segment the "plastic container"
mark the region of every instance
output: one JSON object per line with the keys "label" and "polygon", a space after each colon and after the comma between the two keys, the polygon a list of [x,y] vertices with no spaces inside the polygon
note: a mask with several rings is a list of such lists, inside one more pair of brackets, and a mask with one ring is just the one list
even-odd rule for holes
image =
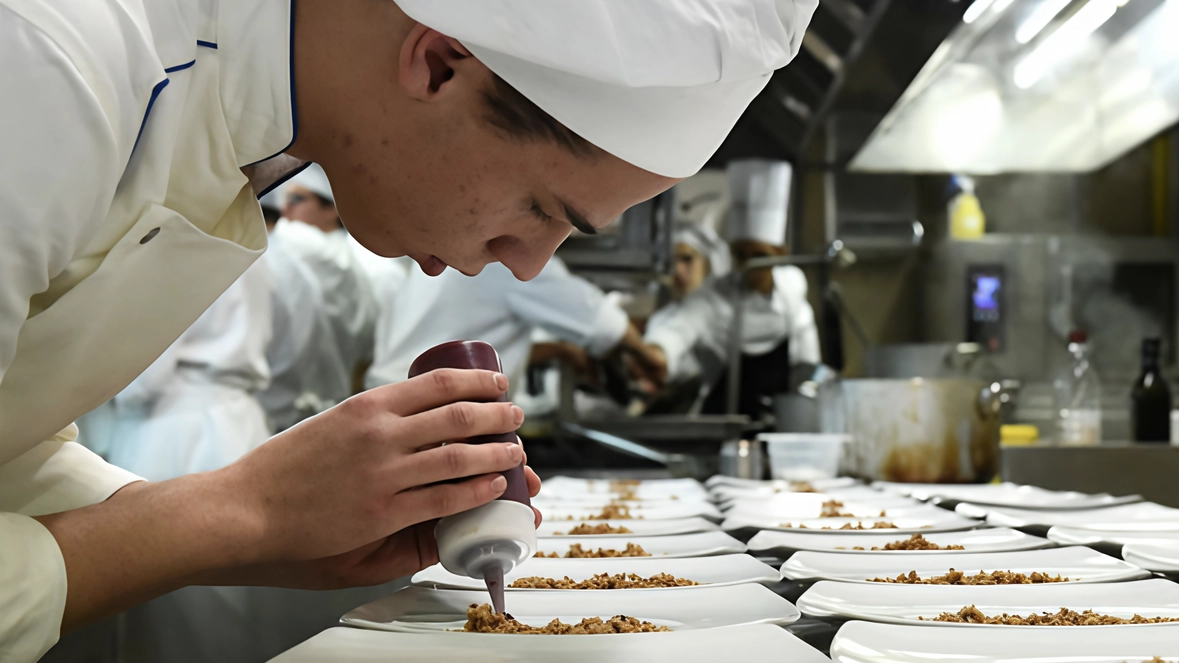
{"label": "plastic container", "polygon": [[757,436],[759,440],[764,441],[770,461],[771,471],[773,478],[793,481],[807,481],[836,477],[838,473],[844,444],[850,441],[850,436],[842,434],[798,433],[764,433]]}

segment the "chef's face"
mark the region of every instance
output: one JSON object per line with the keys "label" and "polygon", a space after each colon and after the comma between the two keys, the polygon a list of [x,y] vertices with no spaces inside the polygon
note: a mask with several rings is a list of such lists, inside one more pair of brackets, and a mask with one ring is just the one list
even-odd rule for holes
{"label": "chef's face", "polygon": [[673,295],[678,299],[683,297],[699,288],[709,273],[709,264],[706,258],[691,246],[685,243],[676,243],[674,247],[674,262]]}
{"label": "chef's face", "polygon": [[[757,258],[785,255],[787,252],[786,248],[754,240],[737,240],[730,243],[731,254],[735,268],[740,269],[748,261]],[[745,276],[746,285],[753,290],[768,295],[773,291],[773,277],[772,268],[760,268],[750,272]]]}
{"label": "chef's face", "polygon": [[[492,73],[457,42],[415,23],[401,42],[379,34],[381,41],[358,38],[363,50],[354,56],[374,64],[361,78],[343,68],[319,73],[296,62],[295,72],[306,71],[308,89],[328,87],[327,99],[306,99],[300,88],[300,118],[311,116],[293,153],[319,162],[330,178],[340,215],[349,232],[365,247],[382,256],[410,255],[428,275],[437,275],[448,266],[473,276],[490,262],[501,262],[523,281],[535,277],[576,225],[591,231],[603,227],[629,207],[659,193],[679,181],[646,172],[586,143],[576,150],[546,135],[516,136],[491,122],[487,91],[496,88]],[[351,42],[340,42],[334,55],[350,58]],[[316,108],[315,103],[330,104],[330,109]]]}

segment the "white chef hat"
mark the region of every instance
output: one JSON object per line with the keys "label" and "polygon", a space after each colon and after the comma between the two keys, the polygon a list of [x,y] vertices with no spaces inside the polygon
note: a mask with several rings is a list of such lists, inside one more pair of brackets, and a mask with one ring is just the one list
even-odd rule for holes
{"label": "white chef hat", "polygon": [[684,220],[677,222],[673,236],[673,243],[682,243],[692,247],[709,261],[710,275],[715,276],[722,276],[730,270],[731,260],[729,247],[717,234],[712,228],[696,222]]}
{"label": "white chef hat", "polygon": [[797,52],[818,0],[396,0],[401,9],[416,21],[456,39],[492,71],[573,132],[607,152],[648,171],[669,177],[684,178],[698,171],[719,146],[747,106],[764,87],[773,71],[787,64]]}
{"label": "white chef hat", "polygon": [[299,186],[327,199],[334,203],[334,196],[326,174],[320,166],[312,162],[309,166],[288,180],[287,184]]}
{"label": "white chef hat", "polygon": [[729,162],[727,169],[730,198],[730,207],[726,235],[728,241],[745,240],[754,240],[780,247],[786,243],[787,218],[789,205],[792,168],[790,162],[754,159]]}

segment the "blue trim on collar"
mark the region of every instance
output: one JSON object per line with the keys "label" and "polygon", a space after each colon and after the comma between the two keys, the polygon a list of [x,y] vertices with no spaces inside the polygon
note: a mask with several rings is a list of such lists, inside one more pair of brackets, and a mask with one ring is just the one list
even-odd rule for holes
{"label": "blue trim on collar", "polygon": [[154,86],[146,108],[145,112],[132,152],[134,153],[140,139],[153,106],[160,93],[167,85],[171,80],[166,78]]}
{"label": "blue trim on collar", "polygon": [[193,60],[189,62],[164,69],[165,73],[171,73],[184,70],[189,68],[193,66],[197,61]]}
{"label": "blue trim on collar", "polygon": [[218,49],[218,44],[213,42],[205,41],[201,40],[197,40],[197,45],[203,47],[214,49]]}
{"label": "blue trim on collar", "polygon": [[296,100],[295,77],[295,53],[294,49],[295,29],[295,0],[290,0],[289,49],[289,83],[292,121],[292,137],[290,142],[280,150],[269,156],[251,163],[247,167],[266,161],[285,152],[296,140],[298,136],[298,122]]}
{"label": "blue trim on collar", "polygon": [[292,170],[271,184],[256,196],[260,199],[287,182],[310,166],[313,162],[305,162],[303,165]]}

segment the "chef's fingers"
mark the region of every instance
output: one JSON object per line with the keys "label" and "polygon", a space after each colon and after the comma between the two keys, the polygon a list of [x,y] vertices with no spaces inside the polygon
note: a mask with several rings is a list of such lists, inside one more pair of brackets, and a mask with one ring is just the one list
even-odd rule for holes
{"label": "chef's fingers", "polygon": [[542,523],[543,519],[541,512],[534,506],[532,508],[534,512],[534,527],[539,528]]}
{"label": "chef's fingers", "polygon": [[506,376],[492,371],[478,370],[438,369],[405,381],[372,389],[363,395],[375,400],[382,409],[404,417],[423,412],[448,404],[463,401],[488,402],[497,400],[507,392],[508,382]]}
{"label": "chef's fingers", "polygon": [[520,465],[524,456],[518,444],[502,443],[469,444],[455,443],[415,453],[405,457],[398,467],[394,481],[401,482],[399,488],[403,489],[431,484],[436,482],[506,471]]}
{"label": "chef's fingers", "polygon": [[525,466],[525,474],[528,490],[530,497],[536,497],[541,487],[541,481],[537,474],[529,467]]}
{"label": "chef's fingers", "polygon": [[493,435],[516,430],[523,421],[524,415],[520,408],[509,403],[490,403],[456,402],[396,420],[391,438],[405,450],[412,451],[433,446],[440,442],[448,442],[486,435]]}
{"label": "chef's fingers", "polygon": [[501,475],[497,473],[475,477],[459,482],[433,485],[399,493],[396,498],[398,515],[413,523],[439,518],[466,511],[490,502],[500,496],[506,488],[506,479]]}

